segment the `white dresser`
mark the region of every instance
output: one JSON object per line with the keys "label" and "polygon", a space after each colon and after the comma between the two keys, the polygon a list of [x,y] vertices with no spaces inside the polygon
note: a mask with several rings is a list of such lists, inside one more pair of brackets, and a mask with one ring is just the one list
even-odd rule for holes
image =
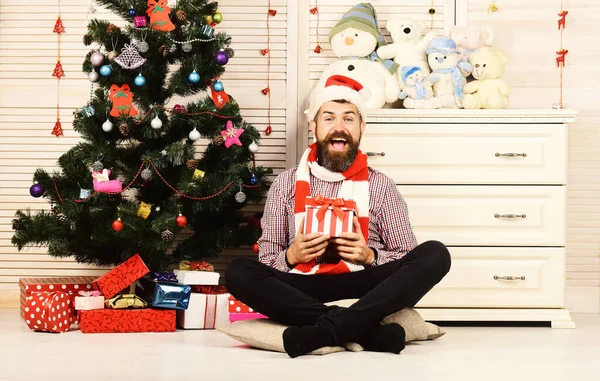
{"label": "white dresser", "polygon": [[417,308],[427,321],[550,321],[553,328],[573,328],[574,324],[564,306],[565,284],[567,150],[567,123],[575,121],[576,112],[572,110],[401,110],[384,109],[370,112],[361,146],[362,151],[370,154],[369,165],[393,178],[409,207],[410,219],[419,243],[429,240],[439,240],[447,245],[452,255],[452,267],[447,276],[418,303]]}

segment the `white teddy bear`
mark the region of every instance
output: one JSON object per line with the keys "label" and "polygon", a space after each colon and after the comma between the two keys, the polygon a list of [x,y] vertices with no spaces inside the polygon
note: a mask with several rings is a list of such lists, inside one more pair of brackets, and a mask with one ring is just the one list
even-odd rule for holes
{"label": "white teddy bear", "polygon": [[466,77],[469,76],[473,69],[469,62],[461,61],[461,55],[454,41],[447,37],[436,37],[430,44],[425,52],[428,56],[428,62],[433,72],[429,77],[430,82],[434,84],[434,94],[438,98],[443,108],[458,108],[462,107],[463,87],[466,82]]}
{"label": "white teddy bear", "polygon": [[356,5],[347,12],[330,32],[330,41],[332,48],[338,59],[327,67],[322,74],[310,97],[311,98],[321,89],[325,87],[326,80],[334,75],[342,75],[353,79],[360,83],[370,95],[366,102],[366,108],[381,108],[387,102],[392,103],[398,100],[400,89],[396,74],[399,65],[390,60],[384,60],[378,57],[376,51],[379,44],[385,44],[384,38],[379,31],[375,9],[369,3],[362,3]]}
{"label": "white teddy bear", "polygon": [[427,62],[427,58],[424,52],[432,40],[436,37],[436,33],[432,31],[428,32],[425,36],[421,36],[425,30],[423,23],[417,20],[410,18],[404,18],[397,16],[388,20],[386,28],[390,33],[393,40],[393,43],[380,47],[376,52],[381,58],[388,59],[393,59],[400,67],[409,66],[416,66],[421,68],[423,75],[427,76],[431,72]]}
{"label": "white teddy bear", "polygon": [[401,68],[400,74],[402,79],[401,88],[400,99],[404,99],[403,106],[411,109],[418,108],[424,108],[431,109],[440,107],[439,99],[434,96],[432,85],[428,78],[425,78],[422,69],[416,66],[405,66]]}
{"label": "white teddy bear", "polygon": [[464,92],[463,105],[465,109],[477,109],[481,108],[490,109],[502,109],[507,107],[509,103],[510,88],[504,80],[500,78],[504,73],[507,60],[507,55],[503,51],[497,50],[492,50],[486,46],[470,56],[470,63],[474,66],[473,77],[477,80],[470,82],[464,86]]}

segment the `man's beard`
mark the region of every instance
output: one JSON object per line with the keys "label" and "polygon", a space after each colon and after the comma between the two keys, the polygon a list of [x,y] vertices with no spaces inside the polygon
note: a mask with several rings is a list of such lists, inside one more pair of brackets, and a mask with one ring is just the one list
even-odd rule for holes
{"label": "man's beard", "polygon": [[[360,143],[361,137],[360,135],[358,141],[353,140],[352,136],[342,131],[338,131],[332,133],[322,141],[317,140],[317,155],[318,163],[323,167],[333,172],[341,173],[348,169],[354,162],[358,153],[358,148]],[[337,138],[342,138],[346,140],[347,149],[343,151],[334,151],[331,145],[331,141]]]}

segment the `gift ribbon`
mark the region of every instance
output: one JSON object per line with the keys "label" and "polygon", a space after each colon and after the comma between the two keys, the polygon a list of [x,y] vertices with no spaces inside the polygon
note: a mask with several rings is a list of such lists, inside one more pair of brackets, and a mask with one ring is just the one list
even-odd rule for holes
{"label": "gift ribbon", "polygon": [[179,270],[184,271],[190,270],[201,271],[205,271],[214,272],[214,267],[210,264],[206,262],[194,262],[186,260],[179,262]]}
{"label": "gift ribbon", "polygon": [[153,272],[152,278],[156,281],[177,282],[178,282],[175,273],[163,272],[157,273],[159,272]]}
{"label": "gift ribbon", "polygon": [[80,291],[77,293],[81,296],[86,297],[97,297],[101,295],[101,292],[99,291]]}
{"label": "gift ribbon", "polygon": [[214,295],[224,294],[228,292],[225,286],[218,286],[212,285],[214,286],[192,286],[192,292],[201,293],[203,294]]}
{"label": "gift ribbon", "polygon": [[333,212],[341,220],[343,220],[344,214],[343,210],[340,208],[344,206],[344,198],[338,198],[334,199],[326,198],[321,195],[319,195],[314,198],[316,204],[321,206],[318,209],[316,216],[318,221],[322,222],[328,209],[331,207]]}

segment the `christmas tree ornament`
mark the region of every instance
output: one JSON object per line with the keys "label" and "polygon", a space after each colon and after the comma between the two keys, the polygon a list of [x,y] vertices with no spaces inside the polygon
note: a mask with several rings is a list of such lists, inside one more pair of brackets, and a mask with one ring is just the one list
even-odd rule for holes
{"label": "christmas tree ornament", "polygon": [[142,28],[146,26],[146,23],[147,21],[145,16],[135,16],[134,19],[134,25],[138,28]]}
{"label": "christmas tree ornament", "polygon": [[56,21],[53,31],[55,33],[60,34],[65,32],[65,29],[61,19],[60,17],[60,15]]}
{"label": "christmas tree ornament", "polygon": [[226,54],[224,50],[220,50],[216,55],[215,58],[217,63],[222,66],[226,65],[228,63],[229,59],[228,55]]}
{"label": "christmas tree ornament", "polygon": [[220,92],[224,90],[224,86],[222,82],[220,81],[215,81],[213,85],[213,89],[218,92]]}
{"label": "christmas tree ornament", "polygon": [[58,120],[56,121],[52,131],[51,134],[57,136],[57,137],[60,136],[64,135],[62,128],[62,123],[61,125],[60,119],[56,119]]}
{"label": "christmas tree ornament", "polygon": [[314,50],[314,53],[319,54],[322,52],[322,47],[321,49],[320,45],[317,45]]}
{"label": "christmas tree ornament", "polygon": [[145,168],[141,173],[141,178],[145,180],[150,180],[152,177],[152,172],[149,168]]}
{"label": "christmas tree ornament", "polygon": [[200,80],[200,75],[194,70],[193,72],[189,74],[188,79],[190,83],[198,83]]}
{"label": "christmas tree ornament", "polygon": [[135,69],[143,65],[146,61],[146,59],[140,56],[139,52],[136,49],[134,45],[130,44],[125,44],[121,54],[115,60],[122,68],[127,69]]}
{"label": "christmas tree ornament", "polygon": [[113,124],[108,118],[102,125],[102,127],[103,131],[108,132],[110,132],[113,128]]}
{"label": "christmas tree ornament", "polygon": [[193,179],[203,179],[205,175],[205,172],[201,170],[197,169],[195,169],[193,175]]}
{"label": "christmas tree ornament", "polygon": [[131,8],[128,10],[128,14],[131,18],[132,17],[136,16],[136,12],[135,9]]}
{"label": "christmas tree ornament", "polygon": [[124,226],[123,221],[122,223],[120,216],[117,220],[113,221],[112,225],[112,229],[117,232],[119,232],[123,230]]}
{"label": "christmas tree ornament", "polygon": [[92,170],[93,185],[95,192],[108,193],[119,193],[122,189],[122,183],[118,180],[110,180],[111,170],[104,168],[101,172]]}
{"label": "christmas tree ornament", "polygon": [[175,25],[171,22],[169,18],[169,14],[171,9],[168,5],[168,0],[148,0],[147,4],[148,8],[146,12],[150,19],[149,27],[155,30],[166,32],[170,32],[175,29]]}
{"label": "christmas tree ornament", "polygon": [[241,190],[235,194],[235,199],[238,203],[242,203],[246,201],[246,194],[244,193]]}
{"label": "christmas tree ornament", "polygon": [[140,73],[141,74],[138,74],[134,80],[134,84],[139,87],[141,87],[145,85],[146,84],[146,80],[144,76]]}
{"label": "christmas tree ornament", "polygon": [[167,155],[167,151],[163,149],[160,153],[161,153],[162,156],[166,156]]}
{"label": "christmas tree ornament", "polygon": [[189,139],[193,141],[197,141],[201,137],[199,132],[194,126],[194,128],[189,134]]}
{"label": "christmas tree ornament", "polygon": [[217,92],[212,86],[210,87],[211,91],[211,96],[214,103],[217,107],[217,108],[221,108],[222,107],[229,102],[230,98],[229,97],[225,91],[223,91]]}
{"label": "christmas tree ornament", "polygon": [[193,48],[192,43],[188,42],[187,42],[182,45],[182,50],[185,52],[190,52],[192,49]]}
{"label": "christmas tree ornament", "polygon": [[268,137],[272,132],[272,128],[269,124],[265,130],[265,133]]}
{"label": "christmas tree ornament", "polygon": [[152,119],[151,123],[151,127],[154,129],[159,129],[162,127],[163,123],[161,119],[157,116],[156,116]]}
{"label": "christmas tree ornament", "polygon": [[273,9],[269,9],[268,12],[271,17],[273,17],[277,14],[277,10]]}
{"label": "christmas tree ornament", "polygon": [[120,87],[114,84],[110,88],[108,97],[112,100],[112,108],[110,114],[111,116],[118,117],[126,115],[132,117],[138,115],[138,112],[133,105],[133,95],[128,84],[125,84]]}
{"label": "christmas tree ornament", "polygon": [[63,223],[67,223],[68,221],[68,219],[64,213],[59,213],[58,215],[57,213],[57,218],[59,221],[59,222]]}
{"label": "christmas tree ornament", "polygon": [[87,46],[91,45],[93,41],[93,37],[89,34],[85,34],[83,37],[83,42],[85,46]]}
{"label": "christmas tree ornament", "polygon": [[92,171],[96,172],[100,172],[103,171],[104,167],[101,161],[97,160],[92,165]]}
{"label": "christmas tree ornament", "polygon": [[107,28],[106,33],[115,33],[119,32],[119,28],[115,25],[112,23],[111,22]]}
{"label": "christmas tree ornament", "polygon": [[255,253],[258,253],[259,251],[259,247],[258,243],[254,243],[252,247],[252,251]]}
{"label": "christmas tree ornament", "polygon": [[239,138],[243,133],[245,131],[241,128],[235,128],[229,119],[226,124],[226,130],[221,131],[220,133],[225,139],[225,147],[228,148],[235,144],[235,145],[242,146],[242,144]]}
{"label": "christmas tree ornament", "polygon": [[214,28],[211,27],[209,23],[209,25],[202,24],[204,25],[201,25],[201,32],[207,37],[211,39],[214,33]]}
{"label": "christmas tree ornament", "polygon": [[170,51],[170,47],[166,45],[162,45],[159,49],[159,54],[163,55],[161,56],[166,56]]}
{"label": "christmas tree ornament", "polygon": [[212,15],[209,15],[205,16],[204,20],[205,24],[210,25],[214,22],[213,19]]}
{"label": "christmas tree ornament", "polygon": [[82,110],[83,115],[86,117],[90,117],[95,115],[95,109],[93,105],[91,105],[84,107]]}
{"label": "christmas tree ornament", "polygon": [[155,209],[156,212],[160,212],[161,209],[160,206],[157,206]]}
{"label": "christmas tree ornament", "polygon": [[149,216],[151,212],[151,209],[152,205],[144,202],[140,202],[140,205],[138,206],[137,215],[138,216],[144,219],[147,219]]}
{"label": "christmas tree ornament", "polygon": [[248,147],[249,151],[252,153],[256,153],[258,150],[258,145],[254,142],[252,142]]}
{"label": "christmas tree ornament", "polygon": [[217,24],[221,23],[223,19],[223,17],[221,13],[220,12],[216,12],[212,17],[213,22]]}
{"label": "christmas tree ornament", "polygon": [[92,64],[92,65],[97,67],[102,65],[103,62],[105,58],[103,54],[101,52],[95,51],[90,57],[90,61]]}
{"label": "christmas tree ornament", "polygon": [[167,229],[161,233],[161,239],[165,241],[169,241],[173,239],[174,235],[172,232]]}
{"label": "christmas tree ornament", "polygon": [[52,75],[53,77],[57,77],[59,79],[65,75],[64,72],[62,65],[60,61],[59,60],[56,64],[55,68]]}
{"label": "christmas tree ornament", "polygon": [[39,198],[40,197],[44,194],[45,191],[44,187],[36,182],[30,188],[30,195],[35,198]]}
{"label": "christmas tree ornament", "polygon": [[24,226],[23,221],[20,219],[13,219],[12,222],[12,229],[16,231],[18,231],[23,230]]}
{"label": "christmas tree ornament", "polygon": [[130,131],[129,127],[127,123],[123,122],[124,123],[121,123],[119,127],[119,131],[120,131],[122,135],[127,136],[129,136],[130,132]]}
{"label": "christmas tree ornament", "polygon": [[185,105],[175,104],[173,108],[173,112],[175,113],[186,114],[187,112]]}
{"label": "christmas tree ornament", "polygon": [[264,57],[265,56],[269,53],[269,49],[261,49],[261,53]]}
{"label": "christmas tree ornament", "polygon": [[258,182],[258,181],[255,175],[253,173],[250,180],[250,184],[252,185],[256,185]]}
{"label": "christmas tree ornament", "polygon": [[107,56],[109,60],[113,60],[117,57],[118,53],[117,52],[113,50],[114,51],[109,52]]}
{"label": "christmas tree ornament", "polygon": [[261,91],[264,95],[268,95],[270,92],[270,88],[268,87],[261,90]]}
{"label": "christmas tree ornament", "polygon": [[233,58],[235,54],[235,51],[231,48],[227,48],[226,47],[225,52],[229,58]]}
{"label": "christmas tree ornament", "polygon": [[176,12],[176,16],[179,21],[184,22],[187,20],[187,15],[185,11],[180,9]]}
{"label": "christmas tree ornament", "polygon": [[187,218],[180,213],[178,217],[176,218],[176,222],[177,226],[181,227],[185,227],[187,224]]}
{"label": "christmas tree ornament", "polygon": [[98,82],[99,78],[99,76],[98,72],[94,71],[93,71],[88,74],[88,79],[93,83]]}
{"label": "christmas tree ornament", "polygon": [[221,145],[223,145],[225,141],[225,138],[223,136],[219,135],[217,136],[215,136],[213,140],[213,143],[218,146]]}
{"label": "christmas tree ornament", "polygon": [[149,44],[145,41],[141,41],[137,43],[137,47],[139,52],[143,53],[147,53],[149,49]]}
{"label": "christmas tree ornament", "polygon": [[105,77],[110,75],[112,73],[112,69],[110,65],[103,65],[100,69],[100,74]]}
{"label": "christmas tree ornament", "polygon": [[191,159],[186,161],[186,165],[188,169],[193,169],[197,168],[198,162],[197,160]]}

